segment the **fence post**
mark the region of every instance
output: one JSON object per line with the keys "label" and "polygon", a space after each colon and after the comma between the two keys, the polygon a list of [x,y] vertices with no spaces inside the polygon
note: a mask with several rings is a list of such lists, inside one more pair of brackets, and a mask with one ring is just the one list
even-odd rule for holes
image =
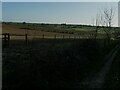
{"label": "fence post", "polygon": [[44,38],[44,33],[42,36],[43,40]]}
{"label": "fence post", "polygon": [[8,33],[4,33],[6,34],[1,34],[3,35],[4,45],[5,47],[9,46],[10,34]]}
{"label": "fence post", "polygon": [[7,36],[8,34],[7,40],[8,38],[8,45],[9,47],[10,39],[10,34],[8,32]]}
{"label": "fence post", "polygon": [[4,36],[4,40],[6,44],[6,42],[7,38],[5,33]]}
{"label": "fence post", "polygon": [[27,34],[25,34],[25,40],[27,44],[27,38],[28,40],[27,35]]}
{"label": "fence post", "polygon": [[10,34],[8,32],[8,43],[10,40]]}

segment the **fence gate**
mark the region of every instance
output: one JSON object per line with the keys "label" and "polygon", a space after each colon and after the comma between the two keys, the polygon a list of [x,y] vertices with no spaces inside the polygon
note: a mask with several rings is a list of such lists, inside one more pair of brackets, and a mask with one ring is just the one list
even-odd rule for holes
{"label": "fence gate", "polygon": [[3,35],[2,33],[2,37],[3,45],[4,47],[9,46],[10,38],[10,34],[8,33],[4,33]]}

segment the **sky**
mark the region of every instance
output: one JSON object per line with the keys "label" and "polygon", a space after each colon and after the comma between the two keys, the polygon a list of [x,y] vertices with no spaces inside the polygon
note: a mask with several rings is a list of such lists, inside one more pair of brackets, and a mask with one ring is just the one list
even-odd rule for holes
{"label": "sky", "polygon": [[2,0],[0,1],[7,2],[118,2],[120,0]]}
{"label": "sky", "polygon": [[118,25],[120,28],[120,3],[119,1],[118,10]]}
{"label": "sky", "polygon": [[13,22],[11,21],[17,22],[21,21],[21,22],[25,21],[26,22],[50,23],[55,23],[62,24],[60,23],[77,24],[85,24],[90,25],[88,24],[93,24],[93,19],[94,21],[97,13],[98,12],[104,8],[107,8],[112,7],[116,9],[116,11],[113,24],[116,26],[118,25],[118,13],[117,9],[118,7],[118,3],[116,2],[3,2],[2,5],[2,20],[4,21],[8,21]]}
{"label": "sky", "polygon": [[2,3],[0,1],[0,23],[2,20]]}

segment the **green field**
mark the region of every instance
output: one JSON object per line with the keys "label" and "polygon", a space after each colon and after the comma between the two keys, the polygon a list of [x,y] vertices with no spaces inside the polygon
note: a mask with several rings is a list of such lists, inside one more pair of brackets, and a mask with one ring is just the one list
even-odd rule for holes
{"label": "green field", "polygon": [[[64,35],[64,38],[70,38],[68,37],[73,38],[94,38],[95,36],[96,28],[95,26],[83,25],[78,25],[62,24],[48,24],[38,23],[40,24],[36,23],[26,23],[22,22],[24,23],[17,22],[19,23],[15,22],[3,22],[2,27],[2,33],[10,33],[11,37],[11,39],[24,39],[24,35],[27,34],[29,35],[28,39],[38,38],[42,38],[43,34],[45,38],[55,38],[53,37],[59,38],[63,38]],[[118,27],[112,27],[110,30],[111,34],[111,38],[115,38],[120,34],[117,32],[120,32]],[[97,37],[100,38],[105,38],[106,36],[106,34],[103,28],[104,27],[99,27],[97,34]]]}
{"label": "green field", "polygon": [[33,88],[60,88],[58,87],[65,88],[75,88],[77,83],[80,82],[83,78],[87,77],[88,74],[92,72],[96,73],[95,72],[100,69],[100,68],[104,62],[103,59],[106,54],[117,44],[117,41],[112,41],[111,45],[109,46],[104,46],[103,41],[98,39],[97,44],[95,41],[91,40],[84,40],[86,39],[80,40],[65,39],[63,40],[57,39],[59,40],[51,39],[42,39],[40,40],[29,41],[28,44],[25,44],[25,41],[12,40],[10,43],[9,47],[3,47],[3,88],[29,88],[30,85],[32,89]]}
{"label": "green field", "polygon": [[[95,74],[96,73],[102,68],[106,61],[105,62],[104,57],[119,43],[119,39],[112,40],[111,39],[109,44],[107,40],[108,39],[75,39],[59,38],[53,39],[49,38],[45,39],[40,38],[28,40],[27,42],[23,39],[16,39],[16,37],[15,37],[8,42],[3,41],[2,45],[3,49],[2,48],[3,70],[3,89],[17,89],[21,88],[25,89],[38,88],[75,88],[77,87],[79,83],[81,83],[83,79],[88,77],[91,73]],[[55,35],[65,35],[66,37],[70,35],[76,36],[82,33],[89,33],[93,32],[96,27],[81,25],[76,25],[54,24],[48,24],[16,23],[3,23],[2,28],[3,26],[3,33],[9,33],[12,35],[21,35],[21,36],[27,33],[28,35],[35,36],[40,36],[44,34],[49,36],[50,35],[54,36]],[[119,53],[118,53],[115,60],[111,69],[110,73],[106,79],[106,83],[105,87],[112,87],[109,82],[113,83],[113,87],[117,86],[120,83],[111,79],[111,76],[114,70],[116,71],[117,75],[119,75],[119,62]],[[104,32],[100,30],[99,34],[103,35]],[[112,29],[117,31],[120,29],[118,28],[112,28]],[[119,76],[116,77],[119,78]]]}

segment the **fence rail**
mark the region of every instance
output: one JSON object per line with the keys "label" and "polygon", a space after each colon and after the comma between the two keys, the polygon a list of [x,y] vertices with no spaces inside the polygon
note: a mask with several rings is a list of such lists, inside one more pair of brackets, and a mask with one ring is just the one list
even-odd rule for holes
{"label": "fence rail", "polygon": [[95,36],[91,35],[86,35],[88,34],[84,35],[55,35],[57,34],[53,35],[45,35],[45,34],[33,36],[35,35],[32,35],[24,34],[26,35],[21,35],[13,34],[6,33],[2,34],[2,40],[8,41],[7,40],[9,41],[11,39],[22,39],[26,40],[36,38],[40,39],[38,38],[43,39],[47,38],[46,39],[48,38],[55,39],[59,38],[57,39],[66,39],[66,38],[70,39],[74,38],[75,39],[90,38],[92,38]]}
{"label": "fence rail", "polygon": [[[35,38],[40,39],[38,38],[43,39],[47,39],[48,38],[55,39],[59,38],[57,39],[68,39],[66,38],[70,39],[74,38],[75,39],[93,39],[95,36],[95,34],[88,33],[84,34],[86,33],[83,34],[75,35],[76,34],[72,35],[67,34],[65,35],[58,35],[60,34],[56,35],[58,34],[53,35],[49,35],[43,34],[39,35],[35,35],[21,34],[23,35],[19,34],[15,34],[3,33],[2,36],[2,40],[8,40],[8,42],[11,38],[11,40],[14,39],[22,39],[27,40]],[[98,38],[102,38],[105,36],[103,35],[98,35]],[[1,37],[0,36],[0,38],[1,38]]]}
{"label": "fence rail", "polygon": [[[2,35],[2,39],[5,45],[7,45],[5,44],[9,45],[10,40],[25,40],[26,44],[28,41],[28,40],[35,39],[93,39],[94,38],[94,34],[83,34],[81,35],[82,34],[78,35],[67,35],[69,34],[65,35],[56,35],[58,34],[52,35],[48,35],[42,34],[37,36],[36,34],[36,36],[32,35],[25,34],[19,35],[20,34],[15,34],[3,33]],[[104,38],[104,36],[100,36],[99,39],[102,38]]]}

